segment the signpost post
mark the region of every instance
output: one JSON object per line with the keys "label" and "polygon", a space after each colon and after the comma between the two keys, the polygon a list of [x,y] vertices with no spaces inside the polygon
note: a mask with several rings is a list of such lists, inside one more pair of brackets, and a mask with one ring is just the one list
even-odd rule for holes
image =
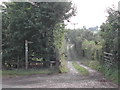
{"label": "signpost post", "polygon": [[28,42],[26,39],[25,41],[25,68],[28,69],[28,43],[34,43],[32,42]]}

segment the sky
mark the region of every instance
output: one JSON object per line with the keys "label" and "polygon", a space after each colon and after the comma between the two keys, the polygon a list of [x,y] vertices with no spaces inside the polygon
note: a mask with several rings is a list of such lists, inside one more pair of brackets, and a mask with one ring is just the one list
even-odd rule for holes
{"label": "sky", "polygon": [[86,28],[92,27],[99,26],[104,22],[105,22],[107,18],[106,16],[108,16],[107,12],[107,8],[110,7],[112,7],[114,4],[114,6],[117,10],[118,6],[118,3],[120,0],[72,0],[72,2],[76,5],[77,9],[77,13],[75,17],[73,17],[70,19],[71,23],[66,23],[68,24],[67,27],[68,28],[74,28],[73,22],[74,23],[76,23],[75,28],[82,28],[84,26],[88,27]]}
{"label": "sky", "polygon": [[[115,8],[118,8],[118,3],[120,0],[71,0],[75,5],[77,9],[77,12],[76,16],[75,16],[71,18],[69,23],[66,22],[67,26],[66,28],[70,28],[73,29],[74,27],[73,23],[76,23],[75,28],[83,28],[81,27],[86,26],[86,28],[92,27],[99,26],[104,22],[105,22],[107,18],[106,16],[108,16],[107,12],[107,8],[112,7],[113,7],[113,4]],[[8,1],[6,0],[0,0],[0,5],[1,3],[1,1]]]}

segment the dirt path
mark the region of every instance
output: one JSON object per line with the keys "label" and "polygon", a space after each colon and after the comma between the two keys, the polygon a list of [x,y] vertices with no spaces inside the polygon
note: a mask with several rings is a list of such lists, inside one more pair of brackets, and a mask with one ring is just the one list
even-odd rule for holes
{"label": "dirt path", "polygon": [[[83,65],[79,62],[76,63],[78,63],[85,68],[89,70],[90,74],[89,76],[84,76],[77,72],[77,70],[73,67],[72,63],[73,61],[71,60],[76,58],[75,57],[74,53],[73,52],[71,56],[69,51],[68,59],[69,57],[68,64],[69,72],[67,73],[62,74],[46,75],[37,75],[25,76],[10,78],[7,77],[2,79],[2,87],[5,88],[117,88],[117,85],[116,85],[109,81],[105,79],[103,75],[100,73],[87,67]],[[74,58],[72,58],[73,56]]]}
{"label": "dirt path", "polygon": [[73,74],[78,74],[77,70],[74,68],[71,61],[68,61],[68,65],[69,71],[68,73],[71,74],[75,75]]}
{"label": "dirt path", "polygon": [[117,87],[116,85],[104,79],[104,77],[100,74],[94,71],[95,70],[90,70],[90,69],[88,70],[92,73],[88,76],[83,76],[78,73],[72,65],[72,61],[68,61],[68,65],[70,70],[70,72],[65,74],[47,75],[39,75],[25,76],[10,78],[3,78],[3,83],[2,87],[5,88],[113,88]]}

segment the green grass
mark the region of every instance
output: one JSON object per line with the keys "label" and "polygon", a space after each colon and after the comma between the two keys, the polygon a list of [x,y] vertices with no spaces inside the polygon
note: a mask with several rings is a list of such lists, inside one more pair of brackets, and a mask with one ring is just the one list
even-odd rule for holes
{"label": "green grass", "polygon": [[42,74],[48,74],[54,72],[48,69],[36,69],[38,70],[34,69],[30,69],[26,70],[20,69],[18,70],[3,70],[2,72],[2,76],[16,76],[29,75]]}
{"label": "green grass", "polygon": [[62,61],[61,64],[60,69],[61,73],[67,73],[69,71],[67,65],[67,61],[65,60],[60,60]]}
{"label": "green grass", "polygon": [[[120,84],[120,80],[118,79],[118,75],[120,75],[120,73],[118,73],[118,69],[112,68],[109,69],[109,68],[107,68],[105,66],[102,65],[99,62],[95,60],[87,60],[87,59],[84,59],[81,61],[83,65],[83,64],[96,70],[102,72],[105,75],[106,78],[113,81],[113,82],[115,82],[115,83]],[[119,77],[120,77],[120,76]]]}
{"label": "green grass", "polygon": [[62,56],[59,58],[61,58],[61,62],[60,69],[61,73],[67,73],[69,70],[67,66],[67,59],[64,55],[60,55]]}
{"label": "green grass", "polygon": [[116,83],[120,85],[120,80],[118,79],[118,75],[120,75],[120,73],[118,73],[118,69],[112,68],[110,68],[110,69],[101,65],[101,66],[98,67],[102,67],[98,70],[100,71],[104,74],[107,79],[111,80]]}
{"label": "green grass", "polygon": [[89,71],[83,67],[81,67],[78,63],[74,62],[72,63],[75,68],[76,70],[77,68],[77,71],[83,75],[89,75]]}

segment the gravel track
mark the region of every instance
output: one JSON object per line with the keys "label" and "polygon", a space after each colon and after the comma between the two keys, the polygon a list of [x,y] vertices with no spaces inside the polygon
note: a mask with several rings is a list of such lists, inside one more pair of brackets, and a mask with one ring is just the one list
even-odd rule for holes
{"label": "gravel track", "polygon": [[72,61],[68,61],[69,71],[71,72],[62,74],[48,75],[37,75],[25,76],[10,78],[9,77],[3,78],[2,87],[5,88],[117,88],[117,85],[116,85],[111,82],[106,80],[103,76],[103,75],[96,71],[90,69],[90,68],[88,69],[90,73],[90,75],[88,76],[83,76],[77,72],[73,66],[72,65]]}
{"label": "gravel track", "polygon": [[[106,79],[105,78],[102,74],[90,68],[83,65],[78,61],[77,62],[79,65],[85,68],[89,71],[90,74],[88,76],[84,76],[77,72],[77,70],[73,67],[72,62],[74,61],[71,61],[71,57],[70,56],[75,57],[73,53],[71,56],[69,51],[68,54],[69,54],[68,56],[69,60],[68,61],[68,65],[69,71],[68,73],[47,75],[37,75],[25,76],[21,76],[12,78],[6,77],[2,78],[2,87],[5,88],[117,88],[117,84],[116,86],[115,84],[111,82]],[[69,46],[72,47],[74,46]]]}

